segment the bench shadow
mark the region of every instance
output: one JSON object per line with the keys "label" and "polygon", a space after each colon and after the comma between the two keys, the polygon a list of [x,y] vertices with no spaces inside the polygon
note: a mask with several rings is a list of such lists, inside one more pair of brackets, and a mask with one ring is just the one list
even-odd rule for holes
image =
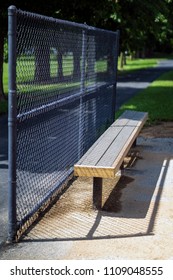
{"label": "bench shadow", "polygon": [[[126,169],[117,184],[113,186],[110,193],[104,202],[102,209],[96,211],[92,210],[88,213],[85,212],[86,209],[76,213],[74,209],[68,209],[66,204],[63,209],[55,204],[50,210],[54,208],[53,213],[47,213],[41,218],[39,222],[34,224],[22,238],[20,242],[34,242],[69,241],[74,241],[100,239],[125,238],[154,235],[154,227],[162,193],[164,184],[170,161],[170,158],[162,158],[157,166],[151,179],[150,180],[150,187],[146,188],[139,185],[136,186],[136,179],[135,175],[144,177],[147,173],[147,168],[151,168],[146,165],[146,170],[138,169],[138,165]],[[152,207],[149,212],[150,204],[152,204]],[[137,191],[139,195],[135,195]],[[62,226],[60,221],[64,224]]]}
{"label": "bench shadow", "polygon": [[105,215],[109,215],[109,213],[114,213],[115,217],[122,209],[122,204],[121,199],[123,191],[128,185],[129,184],[135,180],[131,177],[127,177],[129,176],[122,175],[120,178],[120,179],[117,184],[113,189],[105,202],[102,207],[102,211],[104,211],[106,212]]}

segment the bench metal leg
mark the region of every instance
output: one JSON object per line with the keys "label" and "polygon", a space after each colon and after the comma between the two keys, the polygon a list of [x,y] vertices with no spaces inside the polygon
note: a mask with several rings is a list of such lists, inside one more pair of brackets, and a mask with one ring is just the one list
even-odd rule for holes
{"label": "bench metal leg", "polygon": [[97,210],[101,209],[102,205],[102,178],[97,177],[93,177],[93,208],[95,209],[99,209]]}
{"label": "bench metal leg", "polygon": [[137,140],[136,138],[132,145],[132,148],[135,148],[137,145]]}

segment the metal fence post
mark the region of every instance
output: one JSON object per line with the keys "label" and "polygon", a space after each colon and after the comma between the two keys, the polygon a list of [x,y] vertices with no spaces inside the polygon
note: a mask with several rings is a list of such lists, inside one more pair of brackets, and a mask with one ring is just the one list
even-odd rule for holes
{"label": "metal fence post", "polygon": [[15,241],[16,231],[16,135],[16,128],[17,124],[16,119],[17,112],[16,93],[16,7],[11,5],[8,9],[8,42],[9,68],[8,72],[9,80],[8,85],[9,89],[8,102],[8,156],[9,165],[8,178],[8,220],[9,218],[8,227],[8,241],[11,242]]}

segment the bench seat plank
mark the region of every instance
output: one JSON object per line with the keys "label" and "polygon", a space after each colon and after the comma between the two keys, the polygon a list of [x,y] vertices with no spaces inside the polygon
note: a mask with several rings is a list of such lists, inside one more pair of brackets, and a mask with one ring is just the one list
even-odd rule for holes
{"label": "bench seat plank", "polygon": [[148,117],[148,113],[144,112],[132,111],[126,111],[110,126],[132,126],[130,125],[139,126],[140,124],[140,120],[141,122],[144,118],[146,122],[146,120]]}
{"label": "bench seat plank", "polygon": [[114,140],[112,143],[109,148],[110,149],[107,149],[103,155],[97,163],[96,166],[106,166],[104,167],[112,166],[115,161],[115,160],[118,156],[120,152],[123,148],[127,142],[128,139],[128,144],[130,140],[129,138],[133,136],[135,133],[135,127],[131,127],[133,126],[129,127],[125,127],[122,129],[120,134],[116,136]]}
{"label": "bench seat plank", "polygon": [[148,114],[144,112],[125,111],[120,118],[117,119],[104,133],[93,145],[81,159],[74,166],[74,175],[77,176],[97,177],[106,178],[113,178],[119,169],[125,157],[136,138],[142,127],[146,121]]}
{"label": "bench seat plank", "polygon": [[107,133],[104,133],[87,152],[84,157],[82,157],[78,164],[83,165],[88,165],[95,166],[101,158],[102,157],[104,152],[102,151],[107,151],[116,138],[120,133],[122,129],[122,127],[110,127],[107,129]]}
{"label": "bench seat plank", "polygon": [[136,111],[126,111],[116,120],[115,121],[111,126],[124,126],[126,125],[131,121],[129,120],[133,120],[137,118],[134,116],[138,116],[136,115]]}

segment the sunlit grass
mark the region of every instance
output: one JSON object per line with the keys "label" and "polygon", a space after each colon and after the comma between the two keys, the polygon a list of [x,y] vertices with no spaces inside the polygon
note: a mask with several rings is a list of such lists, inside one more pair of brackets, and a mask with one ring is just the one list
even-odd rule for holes
{"label": "sunlit grass", "polygon": [[3,65],[3,83],[4,91],[7,96],[8,93],[8,65],[9,64],[5,63]]}
{"label": "sunlit grass", "polygon": [[116,117],[120,115],[124,110],[129,110],[144,111],[149,113],[149,122],[166,121],[173,121],[173,71],[168,71],[170,72],[167,72],[162,75],[157,79],[148,87],[140,92],[140,93],[133,97],[127,102],[121,106],[120,110],[116,113]]}
{"label": "sunlit grass", "polygon": [[118,69],[120,73],[122,73],[130,71],[134,71],[142,69],[147,69],[145,68],[153,67],[157,65],[159,60],[154,58],[146,59],[135,59],[131,60],[128,56],[126,60],[126,65],[123,66],[123,69],[121,69],[120,64],[120,60],[119,58],[118,65]]}
{"label": "sunlit grass", "polygon": [[[123,70],[120,71],[122,75],[128,72],[128,73],[132,71],[143,69],[150,67],[154,67],[160,59],[150,58],[152,59],[137,59],[133,60],[127,59],[127,65],[125,65]],[[156,89],[157,93],[159,87],[159,92],[163,90],[165,92],[165,88],[170,88],[171,92],[173,87],[172,81],[169,77],[165,76],[161,80],[157,80],[157,84],[153,83],[151,91],[155,91],[154,86]],[[64,75],[71,75],[73,70],[72,61],[72,57],[64,57],[63,68]],[[3,79],[3,83],[5,94],[8,95],[8,64],[4,63]],[[98,72],[106,71],[107,65],[105,60],[101,60],[96,62],[96,68]],[[24,75],[25,75],[24,79],[28,80],[27,74],[29,76],[29,80],[34,78],[34,71],[31,69],[35,69],[34,62],[30,62],[30,69],[29,73],[24,71]],[[51,74],[52,78],[56,77],[58,69],[57,64],[53,61],[51,61]],[[160,102],[164,103],[170,103],[170,97],[172,102],[172,93],[168,93],[167,90]],[[7,101],[3,101],[0,105],[0,113],[7,112]],[[158,112],[157,119],[160,119],[160,115],[167,120],[168,112],[166,117],[163,113],[164,112],[160,113],[160,106]],[[78,88],[81,87],[79,83],[68,84],[68,87]],[[128,104],[128,108],[138,110],[139,105],[138,103],[137,108],[135,104]],[[63,92],[64,84],[59,85],[59,89]],[[154,112],[152,115],[150,112],[151,119],[155,118],[156,114]],[[143,95],[141,97],[143,105],[148,101],[143,99]],[[54,88],[57,84],[51,84],[48,86]],[[155,111],[155,105],[151,105],[151,109]],[[171,119],[173,110],[169,114],[169,119]],[[158,95],[156,98],[155,93],[152,97],[158,99]],[[29,90],[27,85],[26,90],[31,91]],[[167,110],[164,106],[164,110],[167,111]],[[23,65],[25,66],[25,61]],[[38,88],[34,90],[39,90]],[[32,92],[34,89],[32,87]],[[167,94],[168,98],[165,96]],[[171,104],[168,104],[168,108],[169,106]],[[140,100],[137,102],[140,103]]]}

